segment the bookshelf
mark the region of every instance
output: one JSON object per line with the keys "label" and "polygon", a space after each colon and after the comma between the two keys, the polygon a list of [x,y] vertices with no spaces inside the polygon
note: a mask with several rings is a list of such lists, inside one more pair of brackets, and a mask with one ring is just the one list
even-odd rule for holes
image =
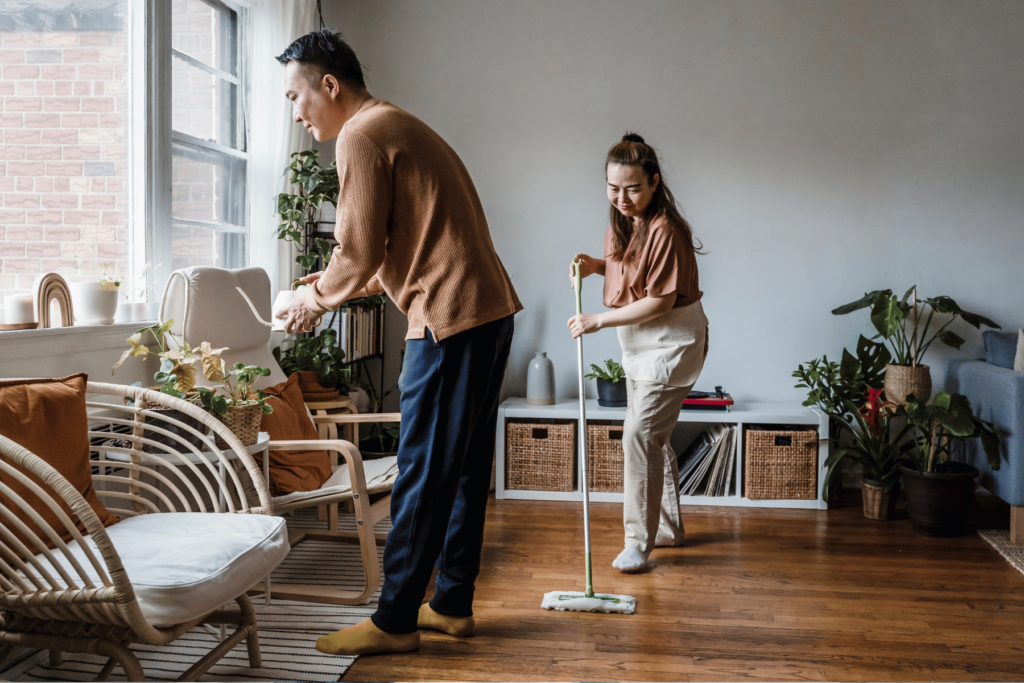
{"label": "bookshelf", "polygon": [[[738,403],[730,411],[686,410],[680,412],[678,422],[687,423],[698,432],[711,425],[736,426],[736,437],[733,442],[732,483],[730,494],[721,496],[691,495],[680,496],[681,505],[737,506],[806,509],[826,509],[827,505],[823,498],[824,464],[828,454],[828,417],[816,410],[798,405],[770,403]],[[819,433],[817,500],[754,500],[742,496],[743,451],[744,425],[789,425],[807,425],[815,427]],[[582,501],[582,493],[578,490],[562,492],[515,490],[505,488],[505,446],[506,424],[509,419],[573,419],[579,421],[579,400],[563,401],[551,406],[528,406],[525,398],[508,398],[499,407],[496,434],[496,453],[495,490],[497,499],[568,501]],[[587,421],[623,421],[626,413],[626,408],[608,408],[600,406],[594,398],[586,401]],[[591,492],[589,497],[592,502],[623,502],[623,493]]]}

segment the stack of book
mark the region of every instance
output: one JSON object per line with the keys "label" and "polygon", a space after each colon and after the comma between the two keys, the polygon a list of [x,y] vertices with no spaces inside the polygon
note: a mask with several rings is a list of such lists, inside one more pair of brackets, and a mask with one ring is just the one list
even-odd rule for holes
{"label": "stack of book", "polygon": [[377,308],[347,308],[340,311],[340,336],[339,341],[345,353],[345,361],[350,362],[369,356],[380,354],[380,329],[378,312],[383,309]]}
{"label": "stack of book", "polygon": [[694,495],[723,496],[730,495],[732,484],[732,474],[734,469],[737,431],[735,426],[717,425],[710,425],[708,429],[702,432],[679,457],[678,463],[680,495]]}

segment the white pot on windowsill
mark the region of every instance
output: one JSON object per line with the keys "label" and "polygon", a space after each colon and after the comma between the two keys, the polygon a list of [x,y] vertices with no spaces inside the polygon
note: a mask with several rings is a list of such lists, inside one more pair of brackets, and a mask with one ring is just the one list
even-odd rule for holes
{"label": "white pot on windowsill", "polygon": [[76,325],[82,325],[113,324],[117,309],[118,286],[113,283],[85,282],[69,284]]}

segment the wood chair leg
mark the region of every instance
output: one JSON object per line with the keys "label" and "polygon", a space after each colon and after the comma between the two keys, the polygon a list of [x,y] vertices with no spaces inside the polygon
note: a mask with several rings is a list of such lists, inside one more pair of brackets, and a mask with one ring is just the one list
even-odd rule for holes
{"label": "wood chair leg", "polygon": [[52,668],[59,668],[63,662],[63,651],[54,648],[50,648],[48,652],[49,666]]}
{"label": "wood chair leg", "polygon": [[1024,545],[1024,506],[1011,506],[1010,517],[1010,543],[1016,545]]}
{"label": "wood chair leg", "polygon": [[327,521],[328,517],[328,505],[318,505],[317,508],[317,521]]}

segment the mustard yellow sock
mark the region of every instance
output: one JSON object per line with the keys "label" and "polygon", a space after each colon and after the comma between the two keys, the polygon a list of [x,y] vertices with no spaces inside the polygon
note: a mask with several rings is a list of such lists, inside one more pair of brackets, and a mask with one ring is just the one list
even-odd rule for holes
{"label": "mustard yellow sock", "polygon": [[454,636],[463,637],[472,635],[475,629],[475,621],[473,617],[456,617],[439,614],[432,609],[427,602],[421,606],[418,615],[418,627],[438,630]]}
{"label": "mustard yellow sock", "polygon": [[379,629],[369,618],[354,625],[318,638],[315,646],[318,651],[328,654],[352,656],[379,653],[402,653],[417,649],[420,641],[419,632],[407,634],[390,634]]}

